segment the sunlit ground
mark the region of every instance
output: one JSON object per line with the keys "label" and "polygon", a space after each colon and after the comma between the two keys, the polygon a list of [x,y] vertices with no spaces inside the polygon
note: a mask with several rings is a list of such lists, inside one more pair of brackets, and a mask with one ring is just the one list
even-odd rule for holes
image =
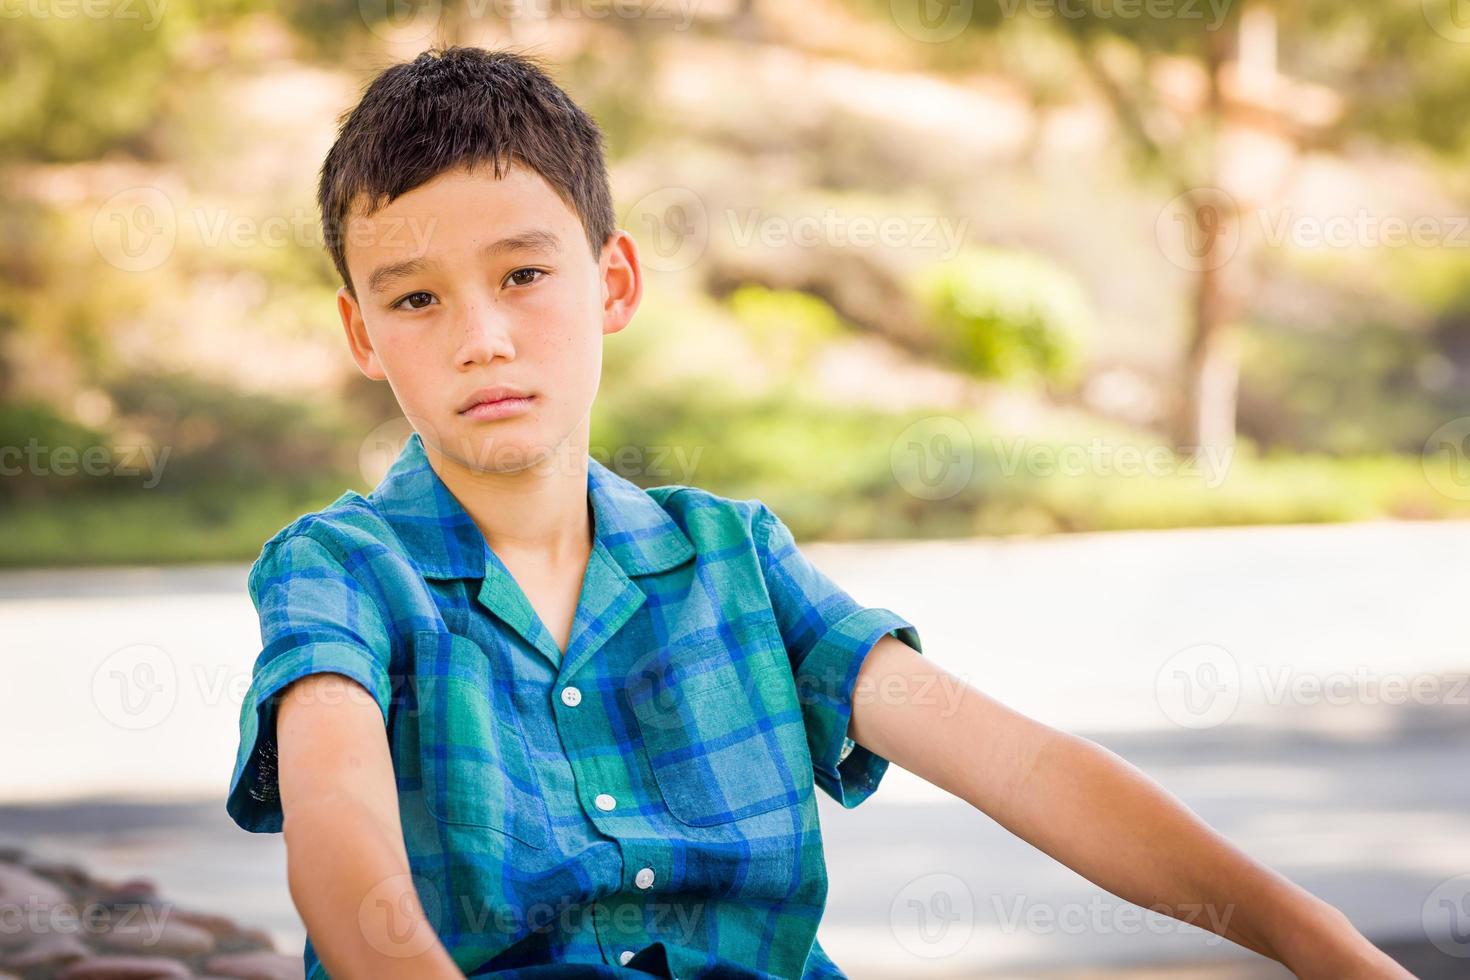
{"label": "sunlit ground", "polygon": [[[1372,939],[1418,946],[1421,975],[1456,975],[1431,940],[1458,953],[1448,916],[1466,889],[1449,880],[1470,871],[1470,784],[1462,777],[1470,738],[1466,655],[1458,614],[1469,586],[1470,524],[1439,523],[1111,534],[1010,542],[982,541],[805,546],[812,557],[861,601],[892,608],[918,625],[926,653],[967,682],[1047,722],[1095,737],[1151,774],[1247,851],[1342,908]],[[259,644],[242,565],[190,569],[12,573],[0,577],[0,635],[6,635],[8,684],[0,693],[0,710],[24,751],[7,752],[0,834],[106,874],[151,876],[180,905],[223,911],[271,931],[284,951],[298,950],[305,933],[289,902],[280,836],[250,836],[229,822],[222,803],[234,757],[239,706]],[[1169,919],[1139,915],[953,798],[894,767],[874,797],[850,812],[821,797],[831,885],[822,944],[851,977],[1032,976],[1153,964],[1165,975],[1180,975],[1182,960],[1218,968],[1199,976],[1286,976],[1281,972],[1245,973],[1238,948]],[[147,701],[122,692],[152,688]]]}

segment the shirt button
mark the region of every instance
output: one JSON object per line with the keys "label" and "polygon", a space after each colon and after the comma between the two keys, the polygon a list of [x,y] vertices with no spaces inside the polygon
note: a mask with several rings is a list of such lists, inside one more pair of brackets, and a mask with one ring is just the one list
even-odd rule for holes
{"label": "shirt button", "polygon": [[638,888],[643,889],[649,888],[653,883],[655,878],[655,874],[652,868],[645,867],[639,870],[635,877],[635,883]]}
{"label": "shirt button", "polygon": [[562,689],[561,694],[561,699],[565,705],[575,707],[580,703],[582,696],[578,688],[571,686],[567,686]]}
{"label": "shirt button", "polygon": [[611,811],[616,805],[616,799],[612,796],[606,793],[597,795],[594,801],[598,809],[605,811]]}
{"label": "shirt button", "polygon": [[624,950],[619,955],[619,960],[620,964],[625,965],[634,957],[634,952],[631,950]]}

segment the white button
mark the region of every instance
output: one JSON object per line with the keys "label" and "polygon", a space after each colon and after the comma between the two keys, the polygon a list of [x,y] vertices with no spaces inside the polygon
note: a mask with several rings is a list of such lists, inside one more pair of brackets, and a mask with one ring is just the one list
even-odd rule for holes
{"label": "white button", "polygon": [[634,952],[630,950],[625,950],[619,954],[619,963],[625,965],[634,957]]}
{"label": "white button", "polygon": [[612,810],[616,805],[616,799],[612,796],[606,793],[597,795],[594,801],[596,806],[600,809],[606,811]]}
{"label": "white button", "polygon": [[653,883],[655,878],[655,874],[652,868],[645,867],[639,870],[635,877],[635,883],[638,888],[643,889],[649,888]]}
{"label": "white button", "polygon": [[580,703],[582,695],[579,689],[572,686],[567,686],[562,689],[561,698],[564,704],[568,706],[576,706]]}

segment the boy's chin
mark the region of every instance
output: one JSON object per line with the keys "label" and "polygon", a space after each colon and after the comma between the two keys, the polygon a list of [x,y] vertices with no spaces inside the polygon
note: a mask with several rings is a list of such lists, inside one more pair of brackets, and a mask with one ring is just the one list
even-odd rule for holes
{"label": "boy's chin", "polygon": [[572,462],[566,458],[566,450],[536,438],[534,433],[522,432],[487,431],[485,427],[472,424],[462,428],[447,450],[469,468],[482,472],[509,473],[533,467],[540,471]]}

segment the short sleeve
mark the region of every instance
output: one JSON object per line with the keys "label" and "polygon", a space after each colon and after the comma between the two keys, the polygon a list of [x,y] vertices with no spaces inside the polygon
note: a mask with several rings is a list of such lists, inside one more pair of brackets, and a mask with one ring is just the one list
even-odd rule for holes
{"label": "short sleeve", "polygon": [[275,716],[281,692],[294,681],[311,674],[327,672],[348,676],[373,695],[387,724],[391,693],[388,669],[392,643],[379,608],[337,552],[305,532],[268,542],[248,576],[249,591],[259,617],[262,648],[256,660],[240,713],[240,740],[227,799],[227,811],[239,826],[251,832],[280,832],[283,825],[276,774]]}
{"label": "short sleeve", "polygon": [[817,785],[846,808],[855,807],[874,792],[890,762],[852,741],[848,734],[856,680],[864,658],[881,637],[891,634],[922,654],[919,635],[913,624],[886,608],[863,606],[808,560],[796,544],[788,527],[762,503],[753,527],[770,601],[793,667]]}

